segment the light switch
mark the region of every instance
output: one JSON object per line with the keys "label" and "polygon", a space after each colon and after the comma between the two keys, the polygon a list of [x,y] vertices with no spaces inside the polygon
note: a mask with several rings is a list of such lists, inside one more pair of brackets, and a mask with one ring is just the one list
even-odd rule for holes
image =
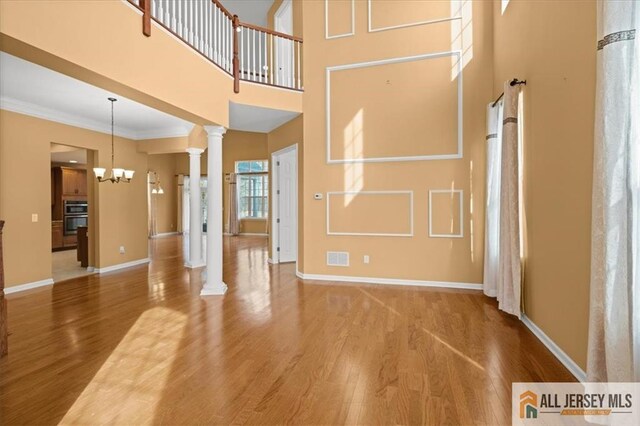
{"label": "light switch", "polygon": [[33,223],[38,222],[38,214],[32,214],[32,221]]}

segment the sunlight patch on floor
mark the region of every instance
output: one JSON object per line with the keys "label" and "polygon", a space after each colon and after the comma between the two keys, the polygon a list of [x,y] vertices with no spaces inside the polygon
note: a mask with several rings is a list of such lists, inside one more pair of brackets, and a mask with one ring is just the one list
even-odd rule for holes
{"label": "sunlight patch on floor", "polygon": [[167,380],[180,343],[187,320],[186,315],[166,308],[156,307],[143,313],[114,350],[63,418],[59,424],[91,424],[118,423],[139,424],[146,419],[152,418],[163,395]]}

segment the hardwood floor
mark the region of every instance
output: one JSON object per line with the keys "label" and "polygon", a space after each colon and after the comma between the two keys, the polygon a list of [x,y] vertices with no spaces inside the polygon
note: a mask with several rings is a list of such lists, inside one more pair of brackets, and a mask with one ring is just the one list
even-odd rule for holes
{"label": "hardwood floor", "polygon": [[225,238],[224,276],[230,291],[223,297],[199,298],[200,272],[184,269],[180,236],[152,240],[152,264],[109,274],[81,277],[44,289],[9,295],[9,356],[0,360],[0,424],[282,424],[510,424],[512,381],[574,381],[573,377],[519,321],[498,311],[495,302],[476,291],[442,290],[428,288],[303,282],[296,278],[294,264],[268,265],[266,239],[259,237]]}

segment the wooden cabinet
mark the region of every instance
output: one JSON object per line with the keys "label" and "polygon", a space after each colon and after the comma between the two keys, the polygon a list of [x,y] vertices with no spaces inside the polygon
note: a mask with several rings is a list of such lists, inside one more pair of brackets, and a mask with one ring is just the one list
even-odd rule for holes
{"label": "wooden cabinet", "polygon": [[52,249],[55,250],[63,248],[64,244],[63,237],[63,221],[52,221]]}
{"label": "wooden cabinet", "polygon": [[87,175],[86,170],[61,167],[62,195],[65,196],[87,196]]}
{"label": "wooden cabinet", "polygon": [[63,209],[64,205],[64,200],[86,200],[87,196],[87,171],[83,169],[78,169],[59,166],[52,168],[51,172],[52,190],[51,198],[52,220],[62,220],[64,215]]}

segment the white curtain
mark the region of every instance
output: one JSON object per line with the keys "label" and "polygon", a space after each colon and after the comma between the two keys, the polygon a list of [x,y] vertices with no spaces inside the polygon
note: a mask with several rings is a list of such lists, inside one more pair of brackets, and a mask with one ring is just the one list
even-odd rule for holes
{"label": "white curtain", "polygon": [[640,22],[640,3],[633,1],[600,1],[598,5],[598,18],[597,73],[592,216],[591,295],[587,375],[589,381],[631,382],[640,380],[640,85],[640,43],[636,37]]}
{"label": "white curtain", "polygon": [[239,224],[237,208],[238,203],[238,199],[236,179],[236,173],[229,173],[229,209],[228,228],[228,232],[232,235],[239,235]]}
{"label": "white curtain", "polygon": [[504,86],[504,94],[502,106],[488,107],[487,160],[487,191],[485,249],[484,292],[489,296],[497,298],[499,309],[521,318],[522,249],[521,242],[522,217],[521,208],[521,128],[519,124],[521,118],[520,85],[511,86],[507,81]]}
{"label": "white curtain", "polygon": [[501,101],[495,104],[489,104],[487,108],[486,162],[487,166],[486,185],[485,243],[483,292],[488,296],[496,298],[499,266],[500,216],[500,206],[501,152],[503,104]]}

